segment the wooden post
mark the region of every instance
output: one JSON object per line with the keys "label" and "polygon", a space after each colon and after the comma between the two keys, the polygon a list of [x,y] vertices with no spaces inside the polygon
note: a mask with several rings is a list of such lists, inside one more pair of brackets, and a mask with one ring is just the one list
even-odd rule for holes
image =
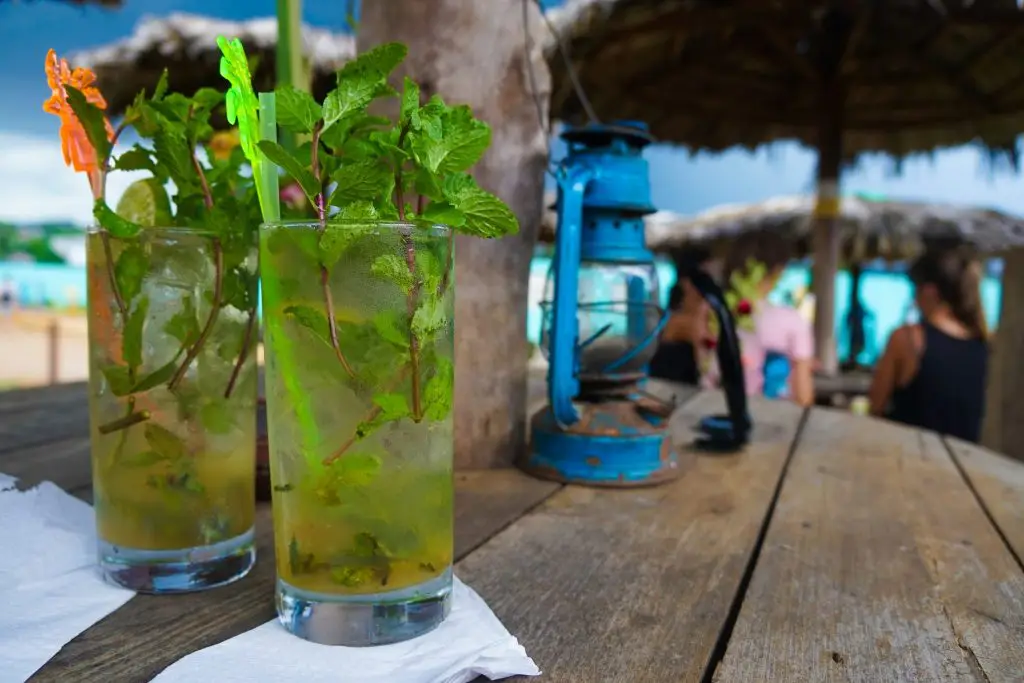
{"label": "wooden post", "polygon": [[59,383],[59,324],[56,318],[50,320],[48,328],[48,368],[49,384],[52,385]]}
{"label": "wooden post", "polygon": [[[469,103],[477,116],[493,126],[492,148],[473,172],[479,183],[508,203],[521,222],[521,234],[500,240],[486,240],[459,236],[456,241],[455,406],[455,466],[462,469],[509,466],[526,446],[526,413],[528,344],[526,326],[530,262],[542,215],[544,170],[547,163],[547,114],[550,92],[550,77],[538,45],[533,55],[526,56],[521,0],[487,0],[486,4],[464,0],[390,0],[363,3],[357,43],[360,51],[391,39],[408,44],[410,53],[398,76],[409,74],[421,84],[424,98],[438,92],[449,103]],[[530,2],[528,19],[531,36],[542,36],[540,11]],[[542,129],[528,71],[531,62],[545,120]]]}
{"label": "wooden post", "polygon": [[986,395],[986,408],[982,436],[982,445],[1020,460],[1024,460],[1024,404],[1017,389],[1024,377],[1024,308],[1019,303],[1024,293],[1024,248],[1019,248],[1005,254],[998,330],[992,345]]}
{"label": "wooden post", "polygon": [[815,298],[815,315],[814,324],[816,357],[824,374],[833,375],[838,372],[838,364],[835,325],[835,285],[839,261],[839,217],[841,208],[840,179],[842,155],[842,137],[844,94],[841,83],[832,77],[824,85],[822,92],[822,110],[818,151],[816,202],[814,213],[812,287]]}

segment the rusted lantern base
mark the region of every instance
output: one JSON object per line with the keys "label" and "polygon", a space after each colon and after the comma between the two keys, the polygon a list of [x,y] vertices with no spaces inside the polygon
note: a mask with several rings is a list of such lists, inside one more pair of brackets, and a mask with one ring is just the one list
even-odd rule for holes
{"label": "rusted lantern base", "polygon": [[567,483],[605,487],[637,487],[657,485],[677,478],[681,472],[679,456],[669,435],[667,415],[660,414],[651,406],[628,400],[576,404],[582,418],[575,424],[565,429],[558,426],[548,405],[536,413],[531,420],[531,443],[528,452],[518,463],[523,470],[537,477]]}

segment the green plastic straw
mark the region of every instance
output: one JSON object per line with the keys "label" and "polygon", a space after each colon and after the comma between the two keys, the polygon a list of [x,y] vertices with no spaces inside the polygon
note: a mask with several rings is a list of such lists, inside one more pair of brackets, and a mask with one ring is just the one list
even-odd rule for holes
{"label": "green plastic straw", "polygon": [[[308,395],[298,383],[294,350],[288,337],[281,329],[279,323],[273,324],[266,320],[267,331],[288,398],[298,420],[302,452],[312,461],[316,460],[316,445],[320,442],[319,434]],[[280,221],[279,170],[276,165],[260,153],[264,172],[259,177],[266,205],[262,207],[265,224]],[[260,115],[260,136],[262,140],[277,141],[276,102],[274,93],[259,93]],[[281,301],[276,274],[274,276],[261,278],[265,296],[277,304]]]}

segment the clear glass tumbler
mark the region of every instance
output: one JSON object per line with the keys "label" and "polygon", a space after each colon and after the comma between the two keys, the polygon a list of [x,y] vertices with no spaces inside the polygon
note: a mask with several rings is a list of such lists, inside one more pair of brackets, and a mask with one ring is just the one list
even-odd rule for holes
{"label": "clear glass tumbler", "polygon": [[118,239],[99,229],[87,236],[91,449],[100,570],[106,580],[139,592],[160,593],[188,592],[225,584],[244,576],[254,564],[253,526],[255,509],[255,434],[258,253],[255,238],[226,240],[212,234],[186,229],[146,229],[135,238]]}
{"label": "clear glass tumbler", "polygon": [[399,223],[329,221],[268,224],[261,227],[261,255],[266,354],[266,397],[277,567],[277,608],[282,625],[298,636],[321,644],[356,646],[383,644],[410,639],[437,627],[450,611],[453,547],[453,257],[451,235],[447,228]]}

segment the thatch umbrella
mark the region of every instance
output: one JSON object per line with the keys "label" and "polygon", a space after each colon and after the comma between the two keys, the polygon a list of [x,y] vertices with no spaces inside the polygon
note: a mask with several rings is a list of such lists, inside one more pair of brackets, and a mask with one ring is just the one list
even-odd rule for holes
{"label": "thatch umbrella", "polygon": [[[916,256],[928,245],[970,243],[982,256],[995,257],[1024,245],[1024,219],[988,209],[933,203],[898,201],[866,195],[855,195],[842,198],[839,209],[838,228],[841,256],[850,269],[851,287],[846,326],[850,335],[850,367],[856,367],[856,359],[866,342],[863,326],[866,312],[860,296],[861,265],[870,260],[902,261]],[[687,245],[703,246],[717,255],[727,253],[736,236],[742,233],[761,231],[780,233],[794,242],[796,257],[806,257],[811,251],[811,238],[815,198],[810,196],[787,196],[747,205],[727,205],[714,208],[690,218],[664,215],[647,226],[648,239],[655,250],[672,253]]]}
{"label": "thatch umbrella", "polygon": [[[645,119],[658,139],[698,150],[721,150],[738,145],[750,148],[792,138],[819,150],[815,243],[816,334],[822,366],[831,373],[836,369],[832,303],[838,259],[838,180],[842,163],[864,152],[881,151],[897,157],[972,142],[1008,152],[1016,164],[1015,139],[1024,129],[1024,18],[1015,0],[976,0],[972,3],[943,0],[906,0],[884,3],[855,0],[761,0],[724,2],[708,0],[572,0],[552,17],[594,111],[606,119]],[[548,48],[553,81],[552,117],[571,122],[585,114],[553,40]]]}
{"label": "thatch umbrella", "polygon": [[[220,52],[215,41],[218,35],[238,37],[255,63],[253,71],[254,88],[259,91],[272,91],[277,82],[275,70],[275,49],[278,37],[277,18],[263,18],[240,22],[233,22],[195,15],[176,13],[163,18],[148,18],[141,21],[130,38],[103,47],[73,55],[70,61],[76,66],[88,66],[96,72],[110,111],[114,115],[122,113],[141,89],[153,87],[165,68],[169,70],[169,85],[174,90],[190,94],[201,87],[226,87],[219,73]],[[303,26],[302,37],[303,51],[312,72],[313,93],[322,98],[335,84],[335,72],[354,55],[355,47],[351,36],[335,34],[325,30]]]}

